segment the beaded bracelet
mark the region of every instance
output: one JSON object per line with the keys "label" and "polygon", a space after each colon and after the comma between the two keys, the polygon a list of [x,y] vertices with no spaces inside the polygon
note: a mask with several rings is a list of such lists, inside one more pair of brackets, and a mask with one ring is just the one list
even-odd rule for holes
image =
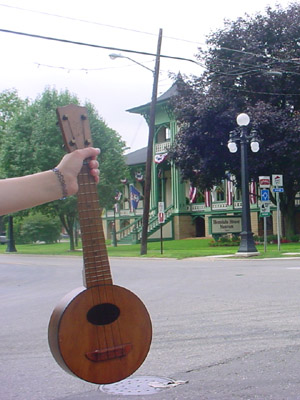
{"label": "beaded bracelet", "polygon": [[62,196],[61,200],[64,200],[68,195],[67,189],[63,174],[60,172],[58,168],[53,168],[52,171],[54,172],[58,179],[61,185],[62,192]]}

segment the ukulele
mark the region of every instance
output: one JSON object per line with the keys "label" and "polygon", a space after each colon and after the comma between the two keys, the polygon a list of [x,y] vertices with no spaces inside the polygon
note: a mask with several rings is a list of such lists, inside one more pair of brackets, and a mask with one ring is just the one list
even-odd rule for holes
{"label": "ukulele", "polygon": [[[59,365],[68,372],[88,382],[99,384],[106,384],[120,381],[131,375],[143,362],[146,357],[150,347],[152,335],[152,329],[150,317],[143,303],[135,294],[124,288],[113,284],[106,247],[97,192],[97,186],[89,172],[88,162],[84,162],[82,169],[78,177],[79,188],[78,195],[78,209],[82,240],[84,268],[84,286],[76,289],[65,296],[55,308],[50,319],[48,331],[49,346],[53,356]],[[65,145],[69,152],[86,147],[92,146],[92,142],[86,108],[71,104],[57,109],[57,114]]]}

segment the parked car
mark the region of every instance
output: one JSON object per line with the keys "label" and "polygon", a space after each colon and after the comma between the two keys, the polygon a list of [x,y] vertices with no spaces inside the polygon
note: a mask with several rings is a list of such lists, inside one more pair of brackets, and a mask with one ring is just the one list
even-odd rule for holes
{"label": "parked car", "polygon": [[0,244],[4,244],[3,245],[7,243],[8,241],[8,240],[5,235],[0,235]]}

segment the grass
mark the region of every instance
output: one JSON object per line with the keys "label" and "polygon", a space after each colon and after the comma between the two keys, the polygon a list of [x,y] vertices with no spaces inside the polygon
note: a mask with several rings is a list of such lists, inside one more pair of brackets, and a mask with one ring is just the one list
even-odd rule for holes
{"label": "grass", "polygon": [[[146,256],[140,256],[140,245],[119,245],[115,247],[110,246],[110,242],[108,242],[107,248],[109,256],[114,257],[159,257],[182,259],[184,258],[223,255],[230,255],[234,256],[238,249],[238,246],[230,247],[209,247],[210,239],[186,239],[182,240],[165,241],[163,244],[163,255],[161,252],[160,242],[152,242],[148,243],[148,250]],[[80,249],[74,252],[70,252],[68,241],[54,244],[38,244],[16,245],[18,254],[54,255],[65,256],[71,255],[76,256],[82,256],[82,252]],[[266,254],[263,245],[258,245],[257,249],[261,254],[252,258],[271,258],[286,257],[285,253],[299,253],[300,258],[300,243],[283,243],[279,252],[276,244],[268,244]],[[6,245],[0,245],[0,254],[6,253]]]}

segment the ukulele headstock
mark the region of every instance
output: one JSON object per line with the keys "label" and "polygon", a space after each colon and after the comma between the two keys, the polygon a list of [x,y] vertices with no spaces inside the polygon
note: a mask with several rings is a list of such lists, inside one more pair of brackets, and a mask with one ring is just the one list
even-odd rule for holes
{"label": "ukulele headstock", "polygon": [[88,119],[87,110],[85,107],[80,106],[73,104],[62,107],[58,107],[56,110],[59,124],[62,134],[64,142],[65,148],[68,152],[72,152],[76,150],[92,146],[92,141],[90,128]]}

